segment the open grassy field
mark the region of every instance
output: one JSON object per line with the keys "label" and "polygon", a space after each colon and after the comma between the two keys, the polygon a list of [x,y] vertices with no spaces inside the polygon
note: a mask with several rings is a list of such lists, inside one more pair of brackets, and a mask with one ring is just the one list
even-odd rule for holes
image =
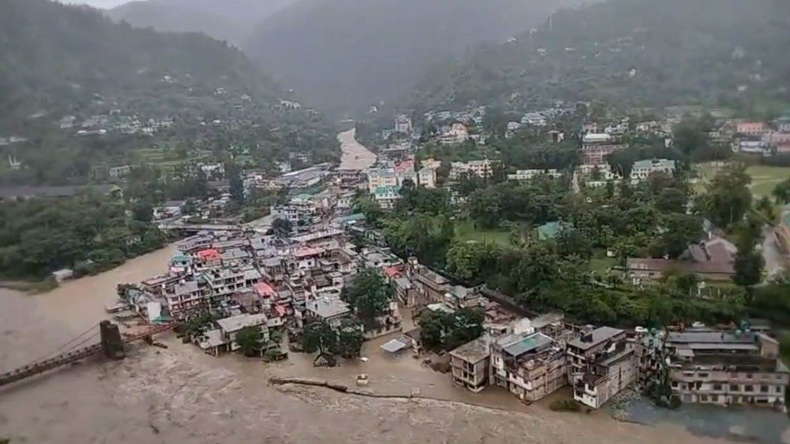
{"label": "open grassy field", "polygon": [[510,230],[484,230],[479,228],[475,228],[474,221],[465,220],[460,222],[456,226],[456,239],[462,241],[493,242],[505,246],[510,245]]}
{"label": "open grassy field", "polygon": [[[790,168],[786,167],[758,166],[752,166],[747,169],[747,173],[752,177],[751,189],[754,196],[759,199],[765,196],[771,197],[773,191],[777,184],[790,177]],[[703,180],[695,186],[697,192],[705,190],[705,184],[713,178],[719,169],[711,164],[703,164],[697,166]]]}

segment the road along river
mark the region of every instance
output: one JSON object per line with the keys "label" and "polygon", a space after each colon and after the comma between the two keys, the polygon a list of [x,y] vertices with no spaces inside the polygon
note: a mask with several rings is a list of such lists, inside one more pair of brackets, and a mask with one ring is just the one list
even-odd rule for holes
{"label": "road along river", "polygon": [[[648,427],[612,421],[602,411],[589,415],[552,412],[543,406],[525,407],[508,394],[491,388],[478,396],[452,386],[449,376],[432,372],[407,355],[388,359],[378,348],[382,340],[367,344],[363,352],[371,360],[331,369],[314,369],[310,357],[293,353],[288,361],[269,365],[235,356],[211,357],[169,335],[161,338],[170,348],[162,349],[141,344],[131,349],[125,361],[113,362],[98,358],[0,389],[0,438],[10,438],[12,443],[313,443],[413,443],[426,442],[467,443],[651,443],[664,442],[709,443],[715,441],[694,436],[671,425]],[[135,282],[162,272],[175,250],[171,247],[127,262],[115,270],[65,284],[51,293],[33,296],[0,289],[0,371],[20,366],[52,350],[106,317],[103,307],[115,298],[115,285],[120,282]],[[455,401],[369,399],[337,393],[321,388],[267,385],[270,376],[316,377],[351,385],[356,374],[370,374],[372,392],[407,395],[417,387],[423,395]]]}

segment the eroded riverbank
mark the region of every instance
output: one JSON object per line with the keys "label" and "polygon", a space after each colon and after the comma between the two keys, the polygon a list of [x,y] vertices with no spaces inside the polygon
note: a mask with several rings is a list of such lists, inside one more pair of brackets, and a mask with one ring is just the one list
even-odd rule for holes
{"label": "eroded riverbank", "polygon": [[[125,361],[93,360],[0,390],[0,437],[12,438],[12,443],[163,443],[167,442],[220,443],[282,442],[287,443],[324,442],[404,443],[425,442],[479,443],[484,441],[508,443],[649,443],[660,442],[709,443],[721,441],[698,437],[671,425],[648,427],[615,422],[600,412],[589,415],[555,413],[539,405],[526,407],[504,391],[492,389],[477,395],[452,386],[449,377],[425,368],[408,354],[387,358],[378,347],[385,338],[365,344],[364,354],[370,361],[346,364],[334,369],[315,369],[309,356],[293,353],[288,361],[269,365],[235,356],[211,357],[191,346],[182,344],[171,334],[161,338],[170,348],[164,350],[143,345],[134,347]],[[135,282],[163,271],[174,250],[169,248],[133,260],[110,272],[68,283],[50,293],[32,296],[0,289],[0,370],[13,367],[45,354],[105,317],[104,304],[115,299],[115,285],[120,282]],[[370,390],[380,393],[409,393],[416,387],[425,395],[455,401],[448,403],[426,400],[369,399],[336,393],[326,389],[268,385],[271,376],[314,377],[336,381],[352,386],[356,375],[364,372],[371,376]],[[494,409],[467,405],[462,402],[498,407]]]}

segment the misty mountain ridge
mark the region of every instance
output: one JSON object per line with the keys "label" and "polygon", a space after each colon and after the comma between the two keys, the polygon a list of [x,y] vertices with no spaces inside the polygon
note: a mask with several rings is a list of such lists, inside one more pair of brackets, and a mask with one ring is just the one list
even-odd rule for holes
{"label": "misty mountain ridge", "polygon": [[423,75],[429,66],[460,54],[471,45],[484,41],[503,42],[512,36],[540,23],[559,7],[578,4],[577,0],[301,0],[266,20],[242,46],[254,60],[258,60],[283,86],[291,88],[315,105],[325,109],[360,111],[375,103],[392,99],[408,91]]}
{"label": "misty mountain ridge", "polygon": [[109,10],[106,14],[116,21],[125,21],[138,27],[152,27],[158,31],[181,32],[202,32],[211,37],[231,42],[237,45],[245,41],[256,26],[273,14],[298,0],[135,0]]}
{"label": "misty mountain ridge", "polygon": [[536,30],[519,35],[517,40],[504,44],[479,47],[459,59],[434,68],[421,82],[403,108],[462,108],[474,103],[504,105],[516,109],[544,106],[554,100],[599,100],[612,105],[640,107],[697,104],[719,106],[742,110],[750,106],[789,99],[787,86],[790,63],[784,54],[790,42],[790,2],[773,0],[756,0],[748,2],[737,0],[610,0],[604,3],[560,11]]}

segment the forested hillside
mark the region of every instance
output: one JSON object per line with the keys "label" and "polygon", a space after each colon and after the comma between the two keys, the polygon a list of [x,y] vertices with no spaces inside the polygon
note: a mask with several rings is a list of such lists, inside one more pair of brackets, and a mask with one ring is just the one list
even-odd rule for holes
{"label": "forested hillside", "polygon": [[508,103],[516,107],[557,99],[576,100],[601,100],[615,105],[654,106],[699,103],[737,107],[752,106],[761,102],[787,99],[790,76],[790,61],[785,54],[790,43],[790,2],[778,0],[661,0],[610,0],[606,3],[560,11],[538,28],[520,35],[518,41],[478,48],[461,59],[435,69],[414,92],[408,104],[419,107],[463,107],[470,103]]}
{"label": "forested hillside", "polygon": [[[62,5],[48,0],[4,0],[0,5],[0,137],[28,141],[21,143],[0,143],[0,157],[22,163],[0,164],[0,182],[79,182],[87,180],[94,167],[130,164],[147,160],[138,155],[142,147],[163,151],[180,145],[178,157],[182,160],[213,151],[218,155],[232,149],[271,162],[293,151],[306,153],[320,161],[337,156],[334,137],[326,124],[314,113],[283,100],[284,94],[239,50],[200,34],[165,34],[113,22],[94,9]],[[157,152],[157,161],[177,154]]]}
{"label": "forested hillside", "polygon": [[409,91],[431,65],[458,55],[471,45],[481,41],[503,42],[514,35],[542,22],[550,12],[561,6],[580,3],[576,0],[301,0],[265,21],[243,47],[252,58],[260,60],[284,86],[295,89],[297,94],[326,109],[343,110],[366,110],[369,105],[394,98]]}
{"label": "forested hillside", "polygon": [[239,44],[249,37],[249,33],[259,24],[271,15],[296,0],[225,0],[221,1],[209,0],[142,0],[130,2],[107,11],[108,15],[116,21],[126,21],[134,26],[146,27],[150,26],[159,31],[186,32],[202,32],[214,38]]}

